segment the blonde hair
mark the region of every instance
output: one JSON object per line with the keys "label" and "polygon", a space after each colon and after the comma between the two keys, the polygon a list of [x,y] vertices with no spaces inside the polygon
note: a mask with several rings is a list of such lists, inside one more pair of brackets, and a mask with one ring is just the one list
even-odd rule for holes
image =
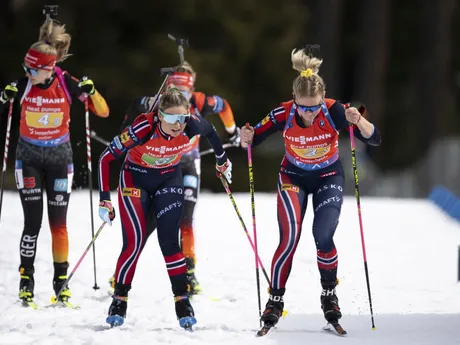
{"label": "blonde hair", "polygon": [[61,62],[71,55],[68,54],[69,47],[70,49],[71,38],[70,34],[66,33],[65,25],[61,25],[56,22],[52,20],[48,20],[41,26],[39,36],[39,41],[33,44],[30,48],[44,54],[49,55],[57,55],[56,62]]}
{"label": "blonde hair", "polygon": [[318,73],[323,60],[306,54],[304,50],[298,50],[294,49],[291,53],[292,67],[301,74],[297,77],[296,77],[293,83],[293,91],[296,97],[316,97],[318,94],[322,96],[325,90],[325,84],[322,78]]}
{"label": "blonde hair", "polygon": [[177,87],[172,84],[167,87],[167,88],[164,94],[162,94],[160,99],[159,106],[159,110],[163,111],[168,108],[173,107],[177,107],[184,106],[188,111],[190,106],[188,100],[180,91]]}
{"label": "blonde hair", "polygon": [[184,61],[178,68],[177,66],[176,72],[180,72],[190,74],[193,76],[195,82],[196,80],[196,73],[191,65],[186,61]]}

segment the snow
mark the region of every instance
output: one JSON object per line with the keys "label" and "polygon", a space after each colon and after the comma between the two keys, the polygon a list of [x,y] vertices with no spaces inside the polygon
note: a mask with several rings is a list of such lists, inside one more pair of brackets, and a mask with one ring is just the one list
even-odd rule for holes
{"label": "snow", "polygon": [[[52,273],[51,238],[45,212],[38,248],[35,270],[37,311],[21,307],[17,300],[19,276],[19,242],[23,221],[22,211],[17,193],[5,193],[0,228],[0,344],[112,344],[220,344],[340,344],[460,344],[456,328],[460,325],[460,287],[457,281],[457,250],[460,240],[460,226],[427,201],[368,198],[362,198],[362,210],[376,330],[372,330],[355,198],[345,198],[341,219],[335,238],[339,256],[339,284],[337,291],[343,313],[342,324],[349,336],[342,338],[321,330],[325,324],[320,307],[320,288],[314,243],[311,233],[312,211],[308,209],[285,297],[285,307],[290,313],[280,321],[276,330],[264,338],[257,338],[253,335],[258,327],[258,309],[253,252],[227,195],[201,193],[195,216],[197,262],[197,275],[205,293],[192,301],[198,322],[193,333],[187,333],[180,329],[174,313],[174,304],[165,266],[157,242],[156,235],[152,235],[141,256],[128,303],[128,314],[124,325],[117,329],[108,329],[105,318],[111,300],[107,293],[108,283],[121,247],[121,233],[119,219],[110,227],[105,227],[96,242],[97,258],[97,281],[101,290],[93,291],[94,280],[91,250],[69,283],[73,294],[72,302],[81,306],[80,310],[46,308],[52,295]],[[70,264],[72,269],[91,240],[88,191],[77,191],[72,194],[69,209]],[[257,226],[260,254],[266,270],[270,275],[270,261],[278,240],[275,194],[256,193]],[[252,237],[252,229],[249,194],[236,194],[235,199]],[[267,298],[267,284],[261,271],[261,293],[263,307]],[[96,218],[95,229],[102,223]]]}

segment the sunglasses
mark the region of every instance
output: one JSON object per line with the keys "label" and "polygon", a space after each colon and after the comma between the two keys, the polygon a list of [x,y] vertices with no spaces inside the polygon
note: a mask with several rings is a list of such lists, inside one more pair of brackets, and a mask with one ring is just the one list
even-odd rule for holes
{"label": "sunglasses", "polygon": [[172,114],[164,113],[163,111],[159,110],[160,113],[163,117],[164,121],[170,124],[174,124],[177,122],[181,123],[179,124],[183,124],[187,123],[190,117],[190,113],[186,114]]}
{"label": "sunglasses", "polygon": [[32,76],[32,77],[36,77],[38,75],[39,71],[39,69],[36,69],[28,67],[24,64],[23,65],[22,64],[24,71]]}
{"label": "sunglasses", "polygon": [[308,106],[300,105],[296,102],[294,102],[297,108],[304,112],[314,112],[320,109],[322,105],[323,104],[320,104],[312,106]]}
{"label": "sunglasses", "polygon": [[188,99],[190,99],[191,95],[191,92],[189,91],[185,91],[181,90],[180,93],[181,93]]}

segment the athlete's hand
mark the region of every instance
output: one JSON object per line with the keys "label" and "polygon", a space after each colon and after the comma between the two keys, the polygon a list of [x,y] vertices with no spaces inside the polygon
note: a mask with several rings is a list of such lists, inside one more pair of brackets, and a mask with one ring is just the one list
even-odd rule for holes
{"label": "athlete's hand", "polygon": [[222,165],[220,165],[216,164],[217,176],[219,178],[223,177],[221,176],[223,175],[226,180],[231,184],[232,182],[232,164],[230,160],[228,158],[227,161]]}
{"label": "athlete's hand", "polygon": [[15,82],[12,83],[6,86],[1,94],[0,100],[4,103],[9,100],[15,98],[18,92],[18,90]]}
{"label": "athlete's hand", "polygon": [[88,94],[88,95],[92,95],[94,94],[96,90],[95,89],[94,82],[86,77],[83,77],[81,82],[78,85],[78,86],[82,92]]}
{"label": "athlete's hand", "polygon": [[245,126],[240,129],[241,146],[243,148],[247,148],[252,142],[254,135],[254,128],[251,126]]}
{"label": "athlete's hand", "polygon": [[114,220],[115,216],[115,209],[114,209],[110,200],[104,200],[99,203],[99,217],[106,223],[110,225],[112,225],[112,221]]}
{"label": "athlete's hand", "polygon": [[357,108],[353,107],[349,107],[345,109],[345,116],[348,122],[354,125],[355,125],[360,121],[361,117],[361,115]]}

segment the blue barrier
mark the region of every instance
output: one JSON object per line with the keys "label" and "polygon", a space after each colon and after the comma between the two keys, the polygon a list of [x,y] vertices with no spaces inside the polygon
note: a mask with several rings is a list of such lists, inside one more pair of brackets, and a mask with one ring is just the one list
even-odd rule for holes
{"label": "blue barrier", "polygon": [[460,221],[460,199],[448,189],[442,186],[436,186],[431,192],[428,197],[428,198],[437,205],[450,216],[459,221]]}

